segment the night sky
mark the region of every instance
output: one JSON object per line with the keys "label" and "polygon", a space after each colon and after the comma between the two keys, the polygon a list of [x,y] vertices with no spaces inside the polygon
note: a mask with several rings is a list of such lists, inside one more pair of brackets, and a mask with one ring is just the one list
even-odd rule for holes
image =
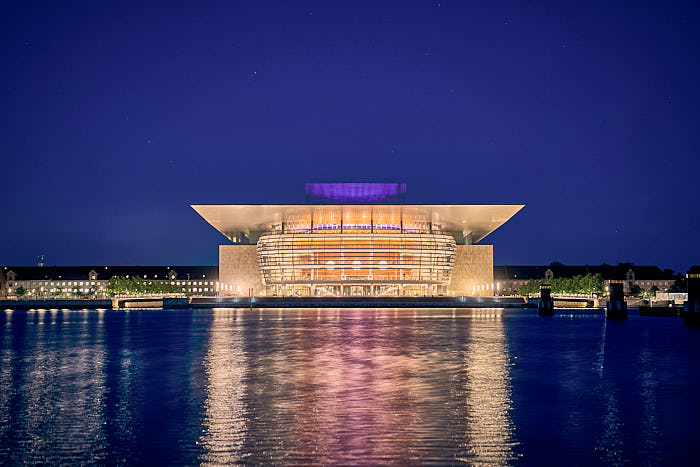
{"label": "night sky", "polygon": [[481,204],[524,203],[526,208],[484,241],[495,245],[495,264],[595,264],[627,261],[683,271],[700,261],[700,190],[694,182],[700,178],[700,5],[696,2],[474,2],[441,0],[414,2],[223,2],[219,5],[128,2],[2,2],[0,9],[0,176],[2,191],[0,264],[31,265],[44,253],[48,264],[217,264],[217,244],[227,241],[188,206],[193,203],[304,203],[304,182],[407,182],[409,203]]}

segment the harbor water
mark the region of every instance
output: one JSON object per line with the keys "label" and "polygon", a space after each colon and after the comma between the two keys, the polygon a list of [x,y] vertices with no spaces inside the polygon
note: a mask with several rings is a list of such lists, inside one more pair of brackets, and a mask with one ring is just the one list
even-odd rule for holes
{"label": "harbor water", "polygon": [[235,463],[250,464],[497,464],[528,465],[695,464],[700,430],[700,330],[686,327],[680,319],[644,317],[632,313],[626,322],[609,322],[599,310],[557,311],[554,317],[540,317],[535,310],[467,309],[180,309],[113,311],[26,310],[0,311],[0,464],[102,464],[181,465]]}

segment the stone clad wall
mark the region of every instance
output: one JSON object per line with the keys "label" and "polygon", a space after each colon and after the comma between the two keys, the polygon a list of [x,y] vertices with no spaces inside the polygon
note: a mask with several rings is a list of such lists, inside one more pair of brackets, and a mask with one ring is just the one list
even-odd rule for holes
{"label": "stone clad wall", "polygon": [[[223,296],[230,295],[247,296],[250,287],[254,288],[254,294],[259,296],[264,294],[265,288],[262,283],[262,277],[257,256],[256,245],[219,245],[219,282],[223,285],[231,285],[234,290],[225,290],[220,288],[219,295]],[[494,280],[493,275],[493,245],[457,245],[455,260],[451,281],[448,287],[448,293],[455,293],[461,295],[481,295],[490,296],[494,295],[494,291],[490,289],[473,293],[473,286],[483,284],[492,284]]]}
{"label": "stone clad wall", "polygon": [[254,295],[263,295],[264,289],[256,251],[256,245],[220,245],[219,250],[219,283],[232,286],[234,290],[223,290],[220,288],[219,295],[224,296],[229,295],[248,296],[251,286],[254,290]]}
{"label": "stone clad wall", "polygon": [[482,284],[493,284],[494,279],[493,272],[493,245],[456,245],[456,251],[455,260],[450,283],[448,286],[448,293],[455,293],[459,295],[477,295],[490,296],[494,295],[494,291],[489,288],[488,290],[473,292],[473,287]]}

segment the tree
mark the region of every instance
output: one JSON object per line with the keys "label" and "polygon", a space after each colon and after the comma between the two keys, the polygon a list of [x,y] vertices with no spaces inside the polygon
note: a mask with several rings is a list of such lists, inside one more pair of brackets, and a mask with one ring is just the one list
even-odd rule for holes
{"label": "tree", "polygon": [[655,285],[651,287],[648,292],[649,296],[656,296],[656,294],[659,290],[659,288]]}
{"label": "tree", "polygon": [[684,279],[677,279],[672,286],[668,288],[667,292],[671,293],[675,293],[686,292],[687,290],[686,280]]}
{"label": "tree", "polygon": [[641,287],[636,284],[632,284],[630,287],[630,296],[638,297],[642,297],[644,295],[644,291]]}
{"label": "tree", "polygon": [[153,280],[149,281],[136,277],[127,277],[113,276],[108,283],[107,291],[109,295],[134,294],[132,295],[152,294],[182,293],[181,287],[170,284],[170,282]]}
{"label": "tree", "polygon": [[21,286],[17,288],[15,292],[18,297],[23,297],[27,295],[27,290],[22,286]]}
{"label": "tree", "polygon": [[544,279],[535,279],[531,280],[526,284],[518,288],[518,293],[524,295],[538,293],[542,284],[550,284],[552,293],[567,294],[595,294],[602,295],[604,291],[604,278],[599,274],[589,274],[584,276],[579,275],[569,278],[565,277],[548,280]]}

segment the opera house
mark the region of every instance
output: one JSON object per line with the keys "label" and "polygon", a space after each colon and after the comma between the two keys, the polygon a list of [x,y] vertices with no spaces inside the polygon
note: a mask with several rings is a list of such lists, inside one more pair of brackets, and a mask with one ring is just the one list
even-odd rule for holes
{"label": "opera house", "polygon": [[493,245],[478,243],[518,212],[524,205],[415,205],[406,203],[406,185],[398,183],[306,183],[306,205],[192,205],[193,209],[234,244],[219,245],[219,295],[298,296],[482,295],[493,295]]}

